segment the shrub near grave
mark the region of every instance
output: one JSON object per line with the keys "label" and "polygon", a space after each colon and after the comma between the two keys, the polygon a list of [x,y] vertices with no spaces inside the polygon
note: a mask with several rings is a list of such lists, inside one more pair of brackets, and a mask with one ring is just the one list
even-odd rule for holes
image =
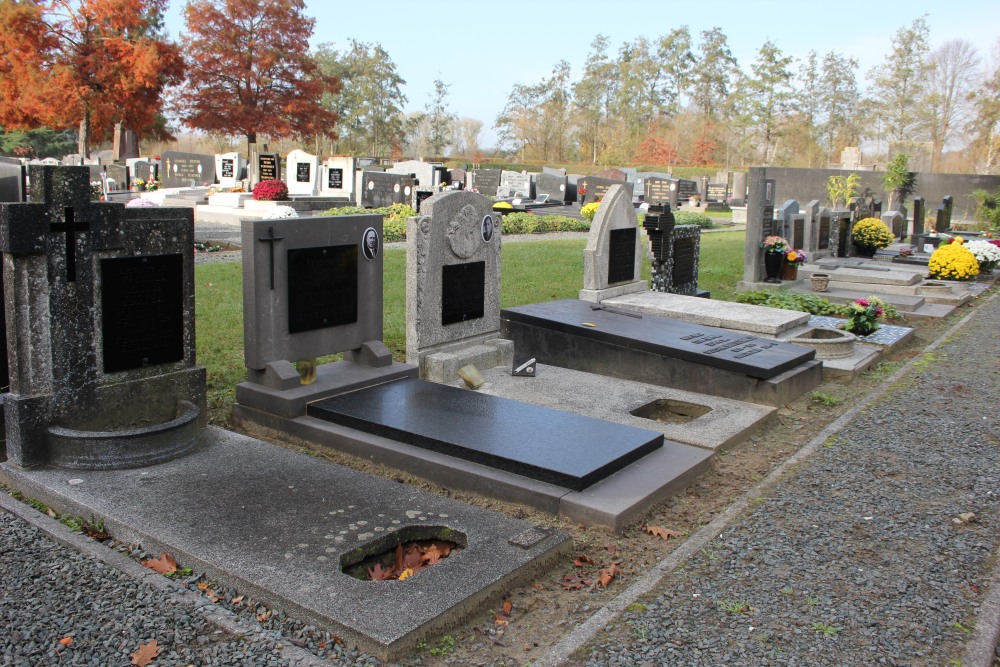
{"label": "shrub near grave", "polygon": [[963,245],[961,237],[956,237],[952,242],[938,247],[931,256],[928,265],[930,277],[939,280],[970,280],[979,274],[979,265],[974,254]]}
{"label": "shrub near grave", "polygon": [[323,216],[333,216],[367,214],[378,214],[383,216],[383,234],[385,242],[396,242],[405,241],[407,220],[410,217],[416,216],[417,212],[411,207],[405,204],[394,204],[390,206],[372,209],[354,206],[343,207],[331,209],[317,214]]}
{"label": "shrub near grave", "polygon": [[259,201],[282,201],[288,199],[288,189],[286,184],[282,181],[274,179],[261,180],[254,188],[252,198]]}

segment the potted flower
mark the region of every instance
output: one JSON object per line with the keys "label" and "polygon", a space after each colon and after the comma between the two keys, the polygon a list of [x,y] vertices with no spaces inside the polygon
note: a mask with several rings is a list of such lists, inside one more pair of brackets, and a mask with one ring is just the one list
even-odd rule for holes
{"label": "potted flower", "polygon": [[781,283],[780,277],[782,266],[785,260],[785,255],[789,249],[789,244],[785,238],[778,236],[768,236],[760,243],[760,247],[764,250],[765,269],[766,277],[764,282],[771,283]]}
{"label": "potted flower", "polygon": [[972,240],[964,245],[975,257],[979,265],[980,272],[988,274],[994,269],[1000,266],[1000,247],[989,241],[985,240]]}
{"label": "potted flower", "polygon": [[694,194],[690,196],[689,201],[690,204],[695,207],[700,207],[701,198],[699,194]]}
{"label": "potted flower", "polygon": [[876,299],[867,299],[861,298],[856,300],[847,307],[850,313],[847,321],[844,326],[845,330],[858,336],[867,336],[878,330],[880,320],[884,314],[884,309]]}
{"label": "potted flower", "polygon": [[137,192],[141,192],[146,190],[146,183],[144,179],[138,178],[133,181],[133,191]]}
{"label": "potted flower", "polygon": [[929,276],[936,280],[969,280],[974,278],[979,274],[980,266],[974,254],[964,246],[961,237],[957,237],[956,242],[940,245],[933,253],[928,261]]}
{"label": "potted flower", "polygon": [[782,272],[782,279],[793,281],[798,279],[797,274],[798,268],[804,263],[808,261],[806,253],[801,249],[789,249],[785,255],[785,263]]}
{"label": "potted flower", "polygon": [[895,239],[894,235],[882,221],[876,218],[864,218],[856,223],[852,231],[851,238],[856,248],[856,255],[864,257],[873,257],[876,251],[890,246]]}

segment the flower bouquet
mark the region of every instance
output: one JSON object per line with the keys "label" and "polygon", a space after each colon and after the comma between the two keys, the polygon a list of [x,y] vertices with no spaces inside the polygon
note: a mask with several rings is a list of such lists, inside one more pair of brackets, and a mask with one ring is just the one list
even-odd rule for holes
{"label": "flower bouquet", "polygon": [[879,329],[879,320],[884,316],[884,309],[876,299],[870,299],[858,298],[847,307],[850,313],[844,329],[858,336],[868,336]]}
{"label": "flower bouquet", "polygon": [[789,249],[786,253],[785,257],[786,263],[792,266],[797,267],[804,263],[809,261],[807,255],[803,249]]}
{"label": "flower bouquet", "polygon": [[785,238],[778,236],[768,236],[760,243],[760,247],[764,249],[766,253],[786,254],[789,249],[789,244]]}

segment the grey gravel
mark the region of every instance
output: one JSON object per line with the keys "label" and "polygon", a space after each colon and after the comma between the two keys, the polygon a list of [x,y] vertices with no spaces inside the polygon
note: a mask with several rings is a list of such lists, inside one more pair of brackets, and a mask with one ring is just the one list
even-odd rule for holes
{"label": "grey gravel", "polygon": [[[666,577],[640,608],[622,615],[581,652],[590,658],[571,664],[636,666],[645,665],[959,665],[987,590],[1000,535],[1000,398],[995,343],[1000,324],[1000,299],[992,298],[954,336],[929,355],[879,401],[864,410],[802,466],[700,552]],[[967,511],[975,514],[974,522],[957,523],[953,520]]]}

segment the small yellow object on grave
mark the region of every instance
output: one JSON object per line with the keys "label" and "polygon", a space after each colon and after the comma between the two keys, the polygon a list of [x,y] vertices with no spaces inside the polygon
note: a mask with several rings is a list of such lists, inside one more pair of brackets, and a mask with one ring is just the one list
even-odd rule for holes
{"label": "small yellow object on grave", "polygon": [[295,364],[296,369],[300,376],[300,383],[303,385],[309,385],[315,383],[316,379],[316,370],[317,366],[315,358],[297,361]]}
{"label": "small yellow object on grave", "polygon": [[485,383],[485,379],[479,370],[475,366],[470,364],[459,369],[458,374],[470,388],[477,389]]}
{"label": "small yellow object on grave", "polygon": [[581,324],[584,326],[593,327],[595,327],[598,326],[594,323],[588,322],[582,322]]}

